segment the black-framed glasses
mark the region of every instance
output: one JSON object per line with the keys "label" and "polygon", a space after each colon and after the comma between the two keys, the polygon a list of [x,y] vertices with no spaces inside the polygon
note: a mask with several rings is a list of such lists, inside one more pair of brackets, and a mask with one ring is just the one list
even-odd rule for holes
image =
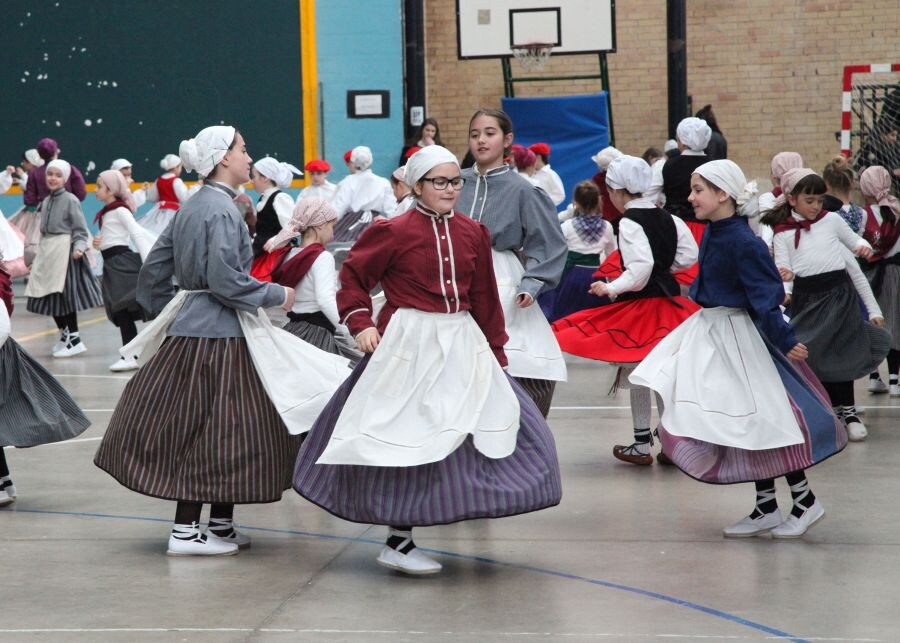
{"label": "black-framed glasses", "polygon": [[460,190],[465,183],[465,179],[459,176],[454,178],[441,177],[423,178],[422,181],[430,182],[434,188],[439,191],[446,190],[449,185],[455,190]]}

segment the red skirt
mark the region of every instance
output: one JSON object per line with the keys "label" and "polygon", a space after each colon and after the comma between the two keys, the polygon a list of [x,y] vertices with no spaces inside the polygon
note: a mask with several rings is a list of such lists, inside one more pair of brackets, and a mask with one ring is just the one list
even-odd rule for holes
{"label": "red skirt", "polygon": [[286,246],[269,253],[265,253],[255,258],[252,263],[250,271],[250,275],[259,281],[268,282],[273,282],[272,273],[279,267],[290,250],[290,246]]}
{"label": "red skirt", "polygon": [[[609,255],[593,276],[595,279],[605,279],[609,282],[619,277],[623,272],[621,264],[621,256],[618,249]],[[683,286],[690,286],[697,277],[699,270],[699,265],[696,261],[690,268],[672,273],[678,283]],[[701,240],[707,224],[694,221],[687,221],[686,224],[692,233],[699,248]]]}
{"label": "red skirt", "polygon": [[636,363],[642,361],[659,342],[701,307],[687,298],[650,297],[633,300],[628,300],[577,312],[552,324],[552,328],[562,351],[575,355],[612,363]]}

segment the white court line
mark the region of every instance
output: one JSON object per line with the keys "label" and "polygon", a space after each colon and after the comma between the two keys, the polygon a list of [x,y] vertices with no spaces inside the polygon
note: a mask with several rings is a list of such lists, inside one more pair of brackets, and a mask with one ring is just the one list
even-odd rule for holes
{"label": "white court line", "polygon": [[[630,406],[551,406],[549,410],[615,410],[630,409]],[[856,409],[895,409],[900,410],[900,405],[873,405],[869,406],[861,405],[857,405]]]}
{"label": "white court line", "polygon": [[[47,447],[67,445],[77,443],[98,441],[103,439],[103,435],[98,437],[82,438],[73,439],[57,442],[49,443],[41,445],[43,447]],[[18,448],[16,447],[8,447],[11,448]],[[0,630],[1,633],[4,630]]]}
{"label": "white court line", "polygon": [[83,378],[104,379],[129,380],[132,378],[129,376],[118,376],[98,375],[76,374],[64,374],[52,373],[53,376],[57,378]]}

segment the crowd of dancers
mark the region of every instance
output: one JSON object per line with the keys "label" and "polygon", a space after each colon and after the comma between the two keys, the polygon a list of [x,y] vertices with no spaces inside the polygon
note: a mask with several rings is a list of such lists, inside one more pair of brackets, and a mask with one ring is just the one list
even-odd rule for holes
{"label": "crowd of dancers", "polygon": [[[748,515],[724,530],[725,537],[799,538],[826,514],[804,471],[867,436],[854,400],[854,380],[868,377],[870,392],[900,396],[900,203],[892,194],[889,168],[869,166],[857,181],[866,204],[851,203],[856,176],[840,157],[819,176],[790,151],[773,157],[771,193],[763,196],[733,161],[706,156],[713,132],[707,122],[691,117],[678,124],[676,150],[652,163],[607,147],[594,157],[599,173],[576,185],[570,207],[549,162],[551,145],[514,146],[514,124],[502,110],[481,109],[470,120],[468,163],[440,145],[438,125],[430,118],[389,179],[372,173],[373,151],[360,145],[344,155],[350,174],[336,185],[326,180],[331,166],[319,158],[303,166],[312,181],[294,200],[285,190],[302,170],[273,158],[251,159],[241,132],[230,126],[209,126],[161,160],[162,176],[134,190],[128,160],[118,159],[96,179],[98,235],[91,236],[83,210],[85,180],[48,138],[26,153],[27,172],[10,167],[0,175],[0,192],[19,180],[26,204],[9,222],[0,216],[0,387],[0,445],[26,447],[70,439],[90,425],[67,391],[11,337],[12,278],[26,276],[26,309],[53,318],[61,334],[52,357],[69,359],[87,351],[78,329],[78,312],[102,305],[121,334],[122,349],[110,370],[135,371],[118,402],[93,462],[132,491],[177,503],[166,553],[175,556],[232,555],[251,544],[234,525],[235,504],[276,502],[288,488],[340,518],[389,528],[377,563],[408,574],[436,574],[442,565],[415,546],[412,528],[537,511],[560,503],[562,486],[554,439],[546,420],[557,383],[568,378],[563,352],[614,365],[618,373],[614,387],[629,389],[634,434],[612,456],[637,467],[653,464],[654,437],[661,443],[656,459],[708,484],[755,482],[756,504]],[[18,496],[0,450],[0,506]],[[786,478],[794,503],[783,516],[776,503],[775,478]],[[265,309],[281,307],[288,317],[283,328],[274,327]],[[189,189],[179,176],[194,171],[202,180]],[[260,197],[255,207],[242,190],[250,182]],[[137,207],[149,200],[155,207],[136,220]],[[877,370],[888,359],[887,385]],[[655,397],[660,423],[650,422]]]}

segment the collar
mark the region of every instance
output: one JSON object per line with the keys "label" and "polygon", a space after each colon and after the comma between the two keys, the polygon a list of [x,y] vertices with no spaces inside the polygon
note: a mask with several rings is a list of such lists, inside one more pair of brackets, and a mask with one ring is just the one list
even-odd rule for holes
{"label": "collar", "polygon": [[60,195],[61,194],[66,191],[65,188],[66,187],[62,187],[57,189],[50,192],[50,195],[55,197]]}
{"label": "collar", "polygon": [[204,186],[224,193],[232,199],[234,199],[237,195],[236,190],[232,187],[223,183],[216,181],[205,181]]}
{"label": "collar", "polygon": [[453,211],[446,213],[440,213],[432,209],[425,206],[419,202],[416,205],[416,210],[421,213],[433,219],[437,219],[438,220],[446,218],[451,218],[455,215]]}
{"label": "collar", "polygon": [[656,203],[651,198],[642,196],[635,199],[625,204],[626,210],[635,208],[646,209],[657,209]]}
{"label": "collar", "polygon": [[478,176],[490,177],[494,176],[498,176],[510,172],[512,168],[508,164],[504,164],[495,168],[490,169],[482,173],[479,167],[475,164],[473,168]]}
{"label": "collar", "polygon": [[271,196],[274,192],[278,191],[280,189],[276,186],[271,186],[273,187],[268,188],[261,193],[261,198],[263,197],[267,197]]}

